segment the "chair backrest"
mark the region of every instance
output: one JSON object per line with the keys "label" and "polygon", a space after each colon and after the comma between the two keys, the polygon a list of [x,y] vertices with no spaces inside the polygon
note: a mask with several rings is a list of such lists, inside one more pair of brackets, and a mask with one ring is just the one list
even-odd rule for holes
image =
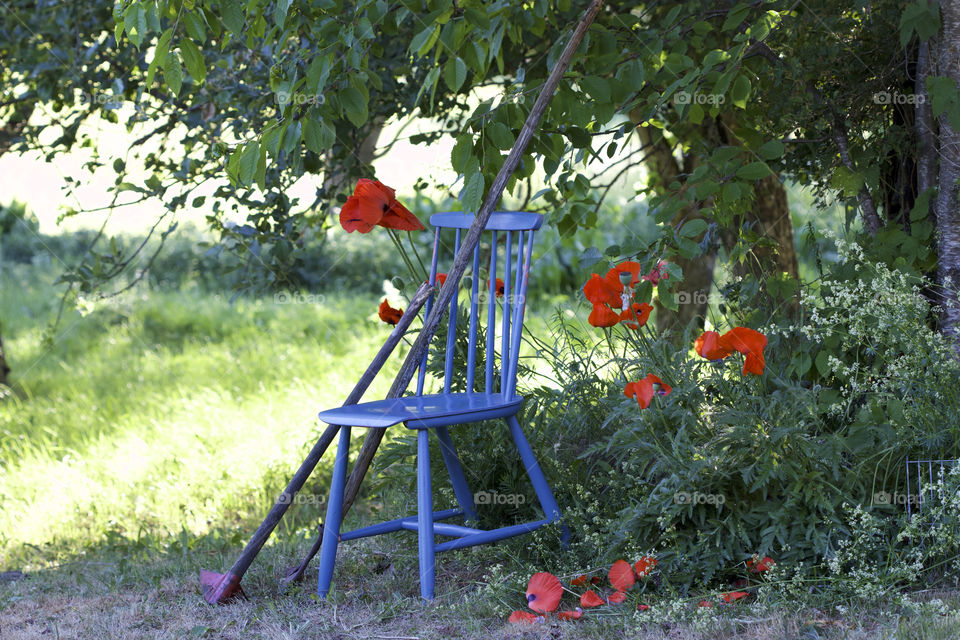
{"label": "chair backrest", "polygon": [[[472,269],[465,272],[471,276],[466,373],[466,393],[477,393],[476,368],[479,324],[485,322],[486,345],[478,345],[484,349],[484,393],[499,393],[510,399],[515,395],[517,369],[534,233],[542,225],[543,216],[529,212],[493,212],[473,253]],[[453,256],[459,251],[462,232],[473,224],[476,216],[459,212],[445,212],[432,215],[429,222],[436,230],[429,279],[431,285],[436,284],[439,254],[449,246],[448,230],[453,230]],[[458,322],[458,295],[453,295],[450,304],[444,352],[444,393],[450,393]],[[498,326],[500,337],[500,390],[494,389],[496,341]],[[417,396],[423,393],[427,358],[425,354],[418,373]],[[483,261],[488,270],[486,282],[481,275],[481,253],[490,255]],[[502,297],[497,297],[497,278],[502,278],[504,288]],[[433,296],[426,302],[426,313],[429,314],[433,301]],[[485,282],[486,292],[481,292],[480,285]]]}

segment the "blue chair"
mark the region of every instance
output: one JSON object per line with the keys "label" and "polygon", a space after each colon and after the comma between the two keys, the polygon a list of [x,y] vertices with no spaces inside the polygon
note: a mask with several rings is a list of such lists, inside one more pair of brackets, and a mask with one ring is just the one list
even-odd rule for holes
{"label": "blue chair", "polygon": [[[424,395],[427,355],[419,366],[415,395],[336,408],[319,414],[321,421],[341,427],[325,521],[320,556],[318,595],[324,599],[330,590],[339,542],[401,530],[417,531],[421,596],[428,601],[434,598],[435,553],[493,542],[526,533],[561,519],[560,511],[516,417],[524,398],[515,395],[517,365],[534,233],[542,224],[542,215],[526,212],[494,212],[486,227],[490,253],[486,302],[486,346],[483,390],[475,390],[475,375],[481,307],[479,284],[482,280],[480,244],[473,252],[466,372],[466,393],[451,393],[458,309],[457,295],[451,299],[444,349],[445,369],[442,393]],[[417,515],[340,533],[351,427],[385,428],[400,424],[417,431]],[[500,418],[504,419],[545,515],[541,520],[489,530],[473,528],[478,513],[447,427]],[[434,432],[460,508],[433,511],[429,432]],[[436,284],[442,230],[455,229],[454,254],[459,249],[462,231],[472,226],[475,216],[458,212],[435,213],[429,221],[436,230],[429,283]],[[495,355],[498,303],[496,280],[501,266],[504,286],[500,319],[500,369],[499,390],[495,389]],[[459,516],[464,517],[465,525],[439,522]],[[427,315],[432,305],[432,296],[425,305]],[[437,544],[434,536],[451,538]],[[497,260],[502,248],[503,260]]]}

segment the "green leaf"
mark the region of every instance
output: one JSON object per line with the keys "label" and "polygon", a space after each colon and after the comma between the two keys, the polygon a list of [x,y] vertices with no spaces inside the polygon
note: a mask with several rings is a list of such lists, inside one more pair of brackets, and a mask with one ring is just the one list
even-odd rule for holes
{"label": "green leaf", "polygon": [[769,167],[763,161],[753,161],[739,168],[736,173],[737,177],[744,180],[758,180],[766,177],[772,173]]}
{"label": "green leaf", "polygon": [[252,141],[247,143],[238,151],[239,155],[237,166],[238,171],[237,175],[239,183],[244,186],[248,186],[252,184],[257,167],[259,155],[259,145],[257,141]]}
{"label": "green leaf", "polygon": [[325,150],[322,143],[322,128],[321,124],[314,120],[310,119],[303,119],[302,139],[309,150],[319,154]]}
{"label": "green leaf", "polygon": [[459,173],[465,173],[466,166],[473,153],[473,137],[469,132],[459,135],[451,153],[451,160],[452,168]]}
{"label": "green leaf", "polygon": [[136,3],[128,6],[123,15],[124,21],[124,29],[129,40],[139,49],[145,38],[147,31],[147,17],[145,8],[142,4]]}
{"label": "green leaf", "polygon": [[190,39],[183,39],[180,43],[180,48],[183,54],[185,64],[191,76],[198,84],[202,84],[205,79],[206,73],[206,69],[203,57],[199,48]]}
{"label": "green leaf", "polygon": [[224,24],[230,32],[237,36],[241,35],[245,20],[244,11],[241,7],[241,2],[238,0],[223,0],[221,3],[221,18]]}
{"label": "green leaf", "polygon": [[437,25],[430,24],[424,29],[419,32],[410,42],[409,51],[422,57],[430,48],[435,42],[439,34],[441,27]]}
{"label": "green leaf", "polygon": [[185,12],[183,19],[188,35],[202,45],[206,40],[206,30],[203,18],[194,12]]}
{"label": "green leaf", "polygon": [[844,197],[852,197],[858,194],[860,190],[864,186],[865,180],[862,174],[849,170],[846,166],[840,165],[834,172],[830,180],[831,186],[843,192]]}
{"label": "green leaf", "polygon": [[459,57],[454,57],[447,61],[444,72],[444,80],[449,89],[453,92],[457,92],[466,80],[467,74],[467,64]]}
{"label": "green leaf", "polygon": [[282,29],[286,20],[288,12],[292,2],[292,0],[277,0],[273,15],[276,26]]}
{"label": "green leaf", "polygon": [[465,18],[481,30],[487,30],[490,26],[490,20],[485,11],[472,7],[465,7],[464,12]]}
{"label": "green leaf", "polygon": [[758,150],[758,154],[765,160],[770,160],[782,157],[785,151],[785,145],[779,140],[770,140],[762,145]]}
{"label": "green leaf", "polygon": [[462,204],[464,212],[475,213],[479,210],[484,192],[485,182],[482,172],[476,171],[465,177],[465,181],[463,189],[459,195],[459,199]]}
{"label": "green leaf", "polygon": [[171,51],[166,57],[163,66],[165,83],[174,95],[178,95],[182,86],[183,74],[180,57],[178,51]]}
{"label": "green leaf", "polygon": [[501,122],[491,122],[484,127],[484,134],[488,137],[495,147],[501,150],[508,150],[513,146],[514,138],[509,128]]}
{"label": "green leaf", "polygon": [[693,238],[704,232],[708,226],[705,220],[698,218],[687,221],[679,231],[679,236],[687,238]]}
{"label": "green leaf", "polygon": [[168,54],[171,40],[173,32],[172,27],[163,32],[160,37],[155,48],[154,55],[148,68],[145,83],[147,87],[151,86],[153,82],[157,68],[162,67]]}
{"label": "green leaf", "polygon": [[832,368],[829,362],[830,353],[826,350],[821,350],[816,357],[815,362],[816,367],[821,376],[827,378],[832,372]]}
{"label": "green leaf", "polygon": [[701,123],[705,114],[703,109],[699,103],[694,103],[690,105],[688,112],[688,117],[691,122],[698,125]]}
{"label": "green leaf", "polygon": [[363,94],[357,89],[353,87],[348,87],[340,92],[339,96],[346,116],[354,126],[359,127],[363,125],[368,119],[368,111],[367,100]]}
{"label": "green leaf", "polygon": [[611,98],[611,92],[609,83],[606,79],[599,76],[585,76],[578,81],[581,86],[591,98],[594,102],[603,103],[609,102]]}
{"label": "green leaf", "polygon": [[751,82],[746,76],[741,74],[736,77],[731,90],[731,99],[734,105],[742,109],[746,109],[746,104],[750,94],[751,86]]}

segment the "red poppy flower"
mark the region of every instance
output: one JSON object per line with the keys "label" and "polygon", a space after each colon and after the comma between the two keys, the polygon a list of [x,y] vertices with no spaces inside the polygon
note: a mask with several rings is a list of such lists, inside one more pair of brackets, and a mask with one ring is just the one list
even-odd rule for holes
{"label": "red poppy flower", "polygon": [[746,327],[735,327],[723,335],[718,342],[724,347],[743,354],[745,358],[743,374],[750,373],[761,376],[765,368],[764,349],[768,341],[764,334]]}
{"label": "red poppy flower", "polygon": [[447,273],[437,273],[436,276],[435,281],[435,285],[442,288],[444,284],[447,277]]}
{"label": "red poppy flower", "polygon": [[644,556],[633,565],[637,576],[641,578],[647,576],[657,564],[657,559],[652,556]]}
{"label": "red poppy flower", "polygon": [[713,607],[713,603],[712,602],[707,600],[704,600],[698,603],[698,607],[708,608],[712,608]]}
{"label": "red poppy flower", "polygon": [[[504,294],[504,281],[500,278],[495,278],[495,296],[498,298],[502,298]],[[488,291],[490,285],[489,278],[486,282],[486,288]]]}
{"label": "red poppy flower", "polygon": [[555,610],[559,604],[563,591],[561,583],[553,574],[546,572],[541,572],[533,575],[528,583],[526,594],[529,608],[537,612],[543,613]]}
{"label": "red poppy flower", "polygon": [[656,376],[652,374],[648,374],[645,378],[637,382],[628,383],[625,387],[624,392],[625,397],[636,397],[638,403],[641,409],[645,409],[649,406],[654,394],[661,395],[667,395],[672,391],[672,387],[666,384]]}
{"label": "red poppy flower", "polygon": [[645,281],[649,281],[653,286],[657,286],[660,280],[665,280],[669,278],[669,274],[666,269],[667,262],[660,260],[657,264],[651,271],[650,273],[640,278]]}
{"label": "red poppy flower", "polygon": [[508,620],[510,623],[521,624],[532,624],[538,621],[538,619],[542,617],[526,611],[519,610],[512,612]]}
{"label": "red poppy flower", "polygon": [[618,604],[623,603],[626,599],[626,594],[623,590],[618,590],[609,596],[608,601],[611,604]]}
{"label": "red poppy flower", "polygon": [[611,567],[608,573],[608,577],[612,586],[619,591],[626,591],[634,585],[635,580],[632,568],[630,564],[623,560],[617,560]]}
{"label": "red poppy flower", "polygon": [[403,314],[403,310],[391,308],[386,298],[384,299],[379,306],[378,314],[380,319],[384,322],[391,325],[396,325],[400,320]]}
{"label": "red poppy flower", "polygon": [[625,323],[628,328],[636,330],[642,327],[647,323],[650,314],[654,307],[646,303],[633,303],[632,308],[622,312],[619,317]]}
{"label": "red poppy flower", "polygon": [[605,601],[601,598],[592,590],[589,590],[581,595],[580,601],[581,607],[590,608],[600,606],[605,604]]}
{"label": "red poppy flower", "polygon": [[567,611],[562,611],[557,613],[557,618],[562,621],[580,619],[582,616],[582,609],[576,608],[575,610]]}
{"label": "red poppy flower", "polygon": [[732,592],[722,593],[720,597],[727,603],[731,603],[736,601],[749,595],[748,592],[742,591],[734,591]]}
{"label": "red poppy flower", "polygon": [[751,559],[747,560],[746,565],[749,571],[756,573],[765,572],[771,569],[775,563],[771,557],[765,556],[762,560],[758,560],[756,555]]}
{"label": "red poppy flower", "polygon": [[608,279],[601,278],[599,275],[594,273],[588,282],[583,287],[584,294],[588,301],[595,305],[609,305],[612,307],[620,308],[622,304],[620,294],[623,289],[623,285],[618,281],[612,284]]}
{"label": "red poppy flower", "polygon": [[709,360],[720,360],[730,355],[733,350],[720,343],[720,334],[714,331],[705,331],[697,339],[695,343],[696,352],[703,357]]}
{"label": "red poppy flower", "polygon": [[355,188],[354,194],[349,197],[340,212],[340,223],[347,232],[359,231],[361,233],[368,233],[376,225],[399,230],[421,230],[425,228],[414,215],[396,200],[394,190],[376,180],[360,179]]}
{"label": "red poppy flower", "polygon": [[[634,261],[625,261],[615,266],[608,271],[605,278],[611,285],[617,288],[618,293],[622,290],[624,285],[632,287],[639,283],[641,265]],[[630,279],[628,283],[624,283],[621,278],[621,274],[625,274],[630,273]]]}
{"label": "red poppy flower", "polygon": [[649,605],[643,604],[639,604],[637,608],[639,612],[640,611],[645,611],[650,609]]}
{"label": "red poppy flower", "polygon": [[619,323],[621,319],[619,315],[613,311],[606,304],[594,304],[593,309],[588,317],[588,321],[592,326],[600,328],[605,327],[612,327]]}

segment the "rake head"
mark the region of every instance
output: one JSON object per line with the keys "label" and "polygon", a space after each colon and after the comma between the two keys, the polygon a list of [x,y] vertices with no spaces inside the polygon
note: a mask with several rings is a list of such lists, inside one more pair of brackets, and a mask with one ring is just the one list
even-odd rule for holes
{"label": "rake head", "polygon": [[200,576],[201,589],[206,602],[210,604],[223,604],[238,595],[247,598],[240,584],[240,576],[230,572],[223,574],[202,570]]}

